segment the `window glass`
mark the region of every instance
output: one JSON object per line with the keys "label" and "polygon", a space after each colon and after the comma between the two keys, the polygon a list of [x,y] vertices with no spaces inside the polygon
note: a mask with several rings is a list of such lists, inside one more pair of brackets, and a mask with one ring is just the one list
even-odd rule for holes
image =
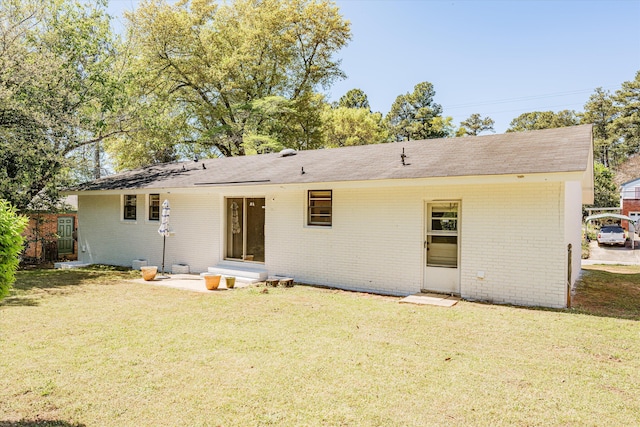
{"label": "window glass", "polygon": [[427,257],[426,255],[427,266],[448,267],[457,267],[458,261],[458,213],[459,205],[455,202],[447,202],[445,203],[430,203],[428,209],[428,226],[426,243],[427,245]]}
{"label": "window glass", "polygon": [[156,221],[160,220],[160,198],[159,194],[150,194],[149,197],[149,220]]}
{"label": "window glass", "polygon": [[123,218],[126,220],[136,220],[136,211],[137,195],[124,195],[124,211]]}
{"label": "window glass", "polygon": [[307,224],[309,225],[332,226],[332,190],[308,190],[308,213]]}

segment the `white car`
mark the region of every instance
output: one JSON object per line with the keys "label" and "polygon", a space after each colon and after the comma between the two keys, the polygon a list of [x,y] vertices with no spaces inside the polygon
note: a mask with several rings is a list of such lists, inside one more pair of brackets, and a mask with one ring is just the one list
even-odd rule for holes
{"label": "white car", "polygon": [[606,244],[612,245],[617,244],[624,246],[626,242],[626,238],[624,229],[619,226],[603,226],[600,230],[597,235],[597,240],[599,245]]}

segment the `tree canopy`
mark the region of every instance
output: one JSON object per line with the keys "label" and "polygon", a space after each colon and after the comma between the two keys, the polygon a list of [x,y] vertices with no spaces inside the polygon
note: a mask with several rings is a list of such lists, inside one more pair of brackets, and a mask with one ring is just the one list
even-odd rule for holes
{"label": "tree canopy", "polygon": [[[480,134],[493,130],[493,119],[473,113],[456,128],[451,117],[443,115],[443,107],[435,102],[435,87],[426,80],[415,85],[413,91],[398,95],[386,116],[372,112],[368,96],[358,87],[350,90],[331,106],[322,95],[336,79],[345,77],[336,54],[351,40],[351,24],[342,17],[337,6],[330,0],[144,0],[127,17],[127,33],[122,39],[114,34],[106,10],[108,0],[0,0],[0,196],[22,210],[35,206],[35,200],[55,203],[59,186],[100,176],[104,158],[118,170],[195,157],[230,156],[274,152],[285,148],[308,149]],[[522,131],[594,123],[595,160],[605,167],[596,171],[603,190],[610,191],[607,171],[614,173],[628,158],[640,155],[640,70],[631,81],[624,82],[613,94],[598,87],[584,106],[584,111],[533,111],[514,118],[507,132]]]}
{"label": "tree canopy", "polygon": [[112,131],[106,124],[113,116],[117,87],[113,79],[113,41],[109,18],[105,12],[106,2],[101,0],[88,4],[73,3],[62,0],[3,0],[0,4],[0,160],[0,196],[21,209],[27,208],[37,196],[42,200],[55,197],[56,189],[70,167],[70,153],[86,145],[95,143]]}
{"label": "tree canopy", "polygon": [[488,131],[494,132],[494,120],[489,117],[482,118],[481,114],[475,113],[468,118],[460,123],[460,127],[456,133],[457,136],[476,136],[483,132]]}
{"label": "tree canopy", "polygon": [[324,146],[329,148],[347,146],[373,144],[387,142],[388,138],[388,133],[380,113],[371,113],[368,109],[362,108],[353,108],[343,107],[331,108],[327,106],[324,110],[322,115],[323,123]]}
{"label": "tree canopy", "polygon": [[635,76],[634,80],[623,82],[620,89],[615,92],[613,99],[618,113],[611,126],[617,140],[615,143],[626,156],[635,155],[640,153],[640,71],[638,71]]}
{"label": "tree canopy", "polygon": [[355,88],[350,90],[338,100],[338,107],[354,108],[365,109],[371,111],[369,101],[367,96],[365,92],[360,89]]}
{"label": "tree canopy", "polygon": [[581,116],[581,122],[593,124],[594,150],[594,158],[608,168],[618,155],[615,145],[616,140],[613,136],[612,124],[616,117],[617,113],[610,93],[601,88],[597,88],[584,106],[584,112]]}
{"label": "tree canopy", "polygon": [[515,132],[536,130],[572,126],[579,124],[579,120],[574,110],[563,110],[558,112],[548,111],[539,112],[539,111],[524,113],[511,121],[510,126],[505,132]]}
{"label": "tree canopy", "polygon": [[[351,39],[350,24],[343,19],[335,5],[327,0],[268,0],[257,2],[250,0],[233,0],[227,3],[204,0],[170,4],[162,0],[149,0],[142,3],[134,13],[128,15],[130,37],[140,87],[144,90],[137,95],[142,99],[170,99],[162,115],[180,121],[179,129],[186,129],[168,142],[165,132],[158,132],[167,145],[182,142],[207,147],[224,156],[242,155],[252,151],[264,152],[277,141],[276,145],[294,148],[312,148],[320,144],[317,88],[328,86],[336,79],[344,76],[334,55]],[[143,134],[123,135],[126,142],[145,146]]]}
{"label": "tree canopy", "polygon": [[415,86],[413,92],[398,96],[394,102],[386,118],[392,138],[396,141],[438,138],[449,136],[449,130],[444,126],[442,126],[442,107],[438,104],[434,102],[435,91],[433,85],[429,82],[421,82]]}

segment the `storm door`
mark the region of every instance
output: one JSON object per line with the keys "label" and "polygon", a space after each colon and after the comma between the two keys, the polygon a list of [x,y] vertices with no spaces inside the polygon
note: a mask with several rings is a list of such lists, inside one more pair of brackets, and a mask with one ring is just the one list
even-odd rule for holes
{"label": "storm door", "polygon": [[265,262],[264,237],[265,215],[265,198],[226,198],[226,259],[260,262]]}
{"label": "storm door", "polygon": [[459,238],[460,202],[435,202],[426,204],[426,228],[425,244],[426,254],[425,258],[426,262],[424,284],[425,290],[446,293],[459,293]]}

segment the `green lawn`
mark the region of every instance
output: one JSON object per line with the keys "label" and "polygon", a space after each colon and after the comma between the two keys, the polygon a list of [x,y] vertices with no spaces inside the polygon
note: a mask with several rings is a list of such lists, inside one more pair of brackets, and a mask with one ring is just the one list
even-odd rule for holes
{"label": "green lawn", "polygon": [[[344,426],[507,425],[640,425],[640,296],[631,307],[593,310],[588,300],[580,300],[580,290],[603,281],[599,270],[586,273],[576,298],[579,308],[570,310],[544,310],[461,302],[451,308],[397,304],[399,299],[300,286],[286,289],[256,287],[202,294],[125,281],[137,273],[84,270],[19,272],[15,293],[0,305],[0,426]],[[638,283],[639,272],[609,273],[605,280]]]}

